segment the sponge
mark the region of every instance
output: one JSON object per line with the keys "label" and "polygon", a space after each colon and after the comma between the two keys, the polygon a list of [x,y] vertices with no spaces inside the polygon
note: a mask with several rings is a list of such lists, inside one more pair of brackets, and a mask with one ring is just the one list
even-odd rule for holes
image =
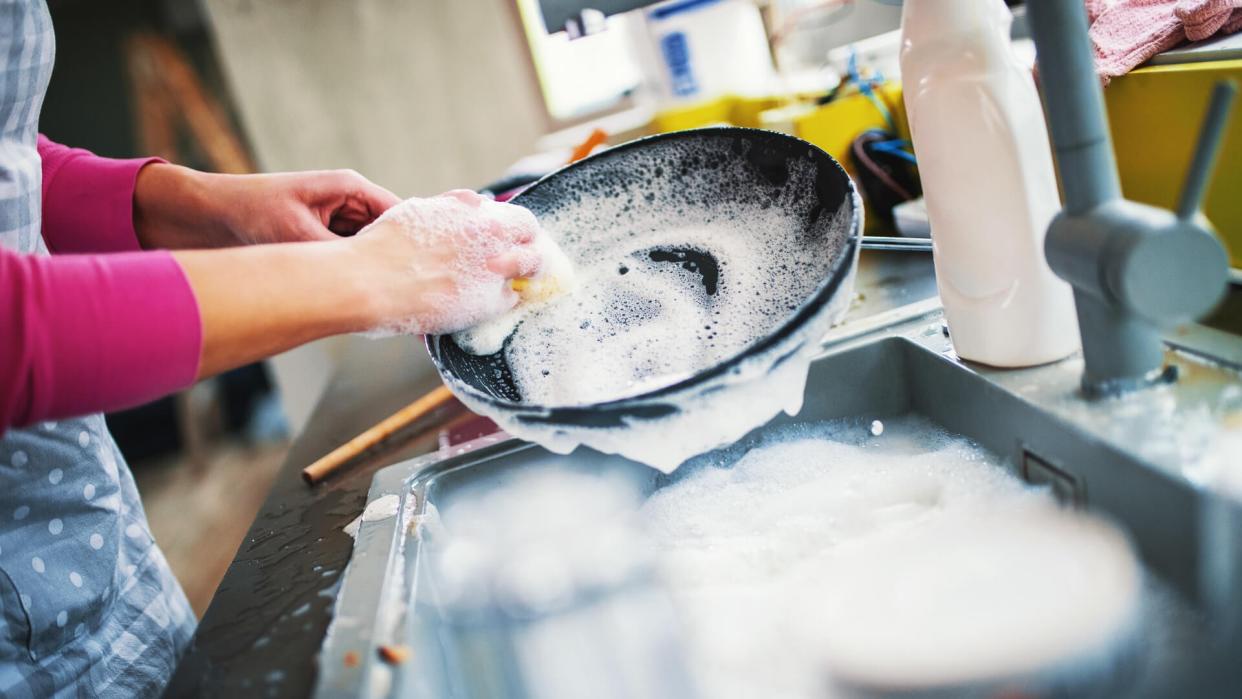
{"label": "sponge", "polygon": [[518,303],[506,313],[454,335],[456,343],[470,353],[481,356],[495,354],[503,348],[504,343],[525,316],[534,310],[562,296],[572,293],[578,285],[573,263],[547,232],[541,230],[536,235],[531,245],[541,258],[540,270],[530,277],[519,278],[509,281],[509,287],[520,296]]}

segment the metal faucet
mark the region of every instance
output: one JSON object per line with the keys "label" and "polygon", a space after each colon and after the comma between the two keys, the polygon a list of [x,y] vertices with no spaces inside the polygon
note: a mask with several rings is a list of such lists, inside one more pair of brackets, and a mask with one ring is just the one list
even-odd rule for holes
{"label": "metal faucet", "polygon": [[1177,378],[1175,368],[1165,366],[1161,329],[1202,317],[1218,303],[1227,285],[1228,259],[1208,220],[1199,212],[1237,88],[1231,81],[1216,85],[1176,212],[1125,200],[1122,196],[1099,83],[1095,72],[1083,0],[1035,0],[1027,4],[1028,19],[1036,47],[1049,124],[1065,198],[1064,209],[1051,222],[1045,242],[1046,259],[1054,272],[1073,286],[1085,362],[1082,388],[1089,397],[1110,395]]}

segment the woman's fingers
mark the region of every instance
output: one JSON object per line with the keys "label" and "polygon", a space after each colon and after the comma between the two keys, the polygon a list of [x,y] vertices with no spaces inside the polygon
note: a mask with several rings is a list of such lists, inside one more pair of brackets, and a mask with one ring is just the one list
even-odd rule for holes
{"label": "woman's fingers", "polygon": [[341,206],[331,213],[325,227],[332,233],[339,236],[350,236],[355,234],[377,219],[378,215],[373,212],[366,203],[350,199],[345,201]]}
{"label": "woman's fingers", "polygon": [[538,225],[533,216],[529,215],[529,222],[522,222],[522,225],[516,226],[512,232],[512,239],[516,244],[525,245],[532,243],[535,238]]}
{"label": "woman's fingers", "polygon": [[438,196],[454,199],[473,208],[477,208],[491,200],[472,190],[464,189],[457,189],[445,192]]}
{"label": "woman's fingers", "polygon": [[542,260],[538,252],[528,247],[518,247],[509,251],[493,257],[488,260],[487,265],[490,271],[507,279],[513,279],[533,276],[539,271]]}
{"label": "woman's fingers", "polygon": [[401,199],[389,190],[374,183],[355,172],[353,173],[360,181],[360,187],[356,193],[356,197],[365,204],[366,208],[370,214],[372,220],[388,209],[400,203]]}
{"label": "woman's fingers", "polygon": [[333,211],[326,227],[338,235],[353,235],[380,216],[383,212],[400,203],[400,199],[390,191],[372,182],[353,170],[334,171],[333,194],[339,196],[341,204]]}
{"label": "woman's fingers", "polygon": [[377,217],[389,208],[399,203],[401,199],[388,190],[376,184],[354,170],[344,169],[320,173],[316,183],[319,195],[342,200],[353,204],[362,210],[370,214],[372,218]]}

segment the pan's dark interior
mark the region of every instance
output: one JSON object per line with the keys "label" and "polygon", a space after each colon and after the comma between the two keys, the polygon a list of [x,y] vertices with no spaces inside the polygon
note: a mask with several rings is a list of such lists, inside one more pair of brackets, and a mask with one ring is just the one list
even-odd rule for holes
{"label": "pan's dark interior", "polygon": [[[831,223],[840,206],[850,206],[851,184],[844,170],[825,152],[798,139],[772,132],[735,128],[712,128],[650,137],[618,146],[549,175],[512,201],[531,210],[544,226],[553,231],[572,260],[576,252],[589,258],[587,247],[601,236],[617,235],[618,222],[597,211],[600,199],[623,200],[619,209],[622,216],[649,216],[657,210],[673,216],[694,216],[726,202],[745,209],[764,210],[798,201],[798,243],[786,253],[793,259],[827,258],[815,272],[814,291],[804,303],[775,325],[767,341],[789,334],[832,297],[851,267],[854,227],[847,236]],[[460,380],[494,403],[525,404],[505,360],[505,350],[490,356],[469,355],[450,336],[427,336],[427,346],[441,373]],[[634,256],[659,264],[675,265],[700,278],[707,293],[714,293],[721,269],[710,252],[671,246],[636,250]],[[574,227],[575,235],[566,236],[555,226],[567,216],[589,224]],[[770,343],[759,340],[734,360],[740,359]],[[831,253],[824,255],[823,246],[830,241]],[[755,229],[747,234],[763,235],[765,231]]]}

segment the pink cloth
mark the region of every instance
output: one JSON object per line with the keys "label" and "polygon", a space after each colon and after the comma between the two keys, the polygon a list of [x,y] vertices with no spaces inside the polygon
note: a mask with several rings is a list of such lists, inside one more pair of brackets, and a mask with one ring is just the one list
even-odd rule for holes
{"label": "pink cloth", "polygon": [[1174,13],[1182,22],[1186,38],[1191,41],[1200,41],[1211,37],[1229,23],[1234,10],[1234,0],[1181,0],[1174,9]]}
{"label": "pink cloth", "polygon": [[1233,33],[1242,29],[1242,12],[1240,0],[1085,0],[1095,56],[1096,70],[1105,84],[1113,77],[1123,75],[1158,54],[1175,47],[1187,40],[1200,41],[1219,33]]}
{"label": "pink cloth", "polygon": [[[39,151],[43,159],[43,236],[54,256],[31,256],[0,249],[0,367],[0,430],[38,421],[131,407],[192,384],[197,373],[203,335],[197,303],[182,269],[167,251],[141,252],[133,226],[133,192],[138,171],[151,160],[111,160],[40,138]],[[115,252],[123,254],[85,255],[80,252]]]}

